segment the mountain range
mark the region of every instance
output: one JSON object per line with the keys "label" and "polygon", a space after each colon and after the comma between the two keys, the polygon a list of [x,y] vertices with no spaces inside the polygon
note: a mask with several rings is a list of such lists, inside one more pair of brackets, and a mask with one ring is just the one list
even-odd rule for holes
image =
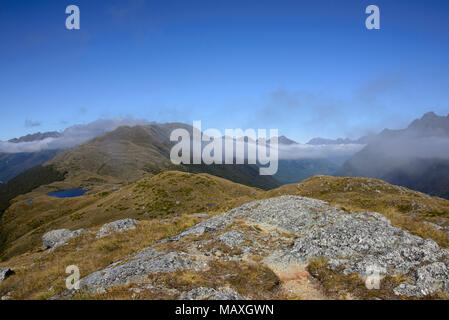
{"label": "mountain range", "polygon": [[[280,185],[299,182],[317,174],[344,176],[355,176],[379,178],[394,184],[401,185],[433,195],[449,198],[449,172],[447,139],[449,130],[448,117],[439,116],[431,112],[412,122],[407,128],[400,130],[392,130],[386,129],[376,135],[372,134],[355,140],[315,138],[305,144],[301,144],[284,136],[279,136],[278,141],[284,154],[280,156],[278,172],[272,177],[260,177],[256,166],[248,165],[231,166],[219,165],[193,165],[177,167],[172,164],[169,158],[170,149],[173,144],[168,140],[172,129],[181,127],[191,131],[191,125],[179,123],[159,124],[139,121],[135,127],[132,122],[123,120],[101,126],[94,124],[84,127],[75,125],[62,133],[54,132],[38,133],[7,141],[18,146],[35,142],[48,142],[45,148],[32,152],[0,153],[0,184],[12,179],[22,172],[45,163],[50,164],[60,172],[71,176],[94,175],[105,176],[128,181],[133,181],[145,174],[152,174],[173,169],[197,173],[205,172],[240,183],[265,189],[275,188]],[[322,148],[339,148],[345,146],[360,146],[358,150],[342,155],[333,155],[304,156],[301,152],[290,158],[289,154],[309,147],[318,150]],[[75,138],[65,139],[71,142],[68,147],[58,141],[73,132]],[[86,130],[90,126],[95,130]]]}
{"label": "mountain range", "polygon": [[407,128],[399,130],[390,130],[386,129],[376,136],[359,152],[352,157],[335,173],[339,176],[360,177],[373,177],[432,195],[449,198],[449,116],[439,116],[431,111],[419,119],[414,120]]}
{"label": "mountain range", "polygon": [[[353,170],[366,170],[372,176],[389,167],[407,174],[391,176],[409,183],[419,172],[424,186],[432,187],[432,179],[444,180],[448,117],[427,114],[402,130],[385,130],[372,138],[353,156],[340,168],[330,157],[311,157],[304,159],[280,158],[278,174],[272,177],[260,176],[256,165],[174,165],[169,158],[171,148],[170,133],[174,128],[183,128],[191,132],[193,127],[181,123],[125,125],[96,136],[74,147],[54,150],[55,154],[51,159],[18,174],[0,187],[0,269],[5,275],[0,281],[0,298],[5,299],[138,299],[229,298],[264,299],[388,299],[447,298],[449,291],[448,265],[449,201],[372,178],[322,176],[349,167]],[[301,144],[285,137],[279,137],[281,152],[307,152],[314,156],[317,150],[338,150],[354,143]],[[370,262],[388,267],[380,290],[366,290],[364,279],[365,269]],[[82,291],[75,293],[64,290],[65,267],[72,264],[82,266]],[[53,194],[82,188],[83,195],[60,198]],[[40,135],[35,135],[36,142],[59,138]]]}

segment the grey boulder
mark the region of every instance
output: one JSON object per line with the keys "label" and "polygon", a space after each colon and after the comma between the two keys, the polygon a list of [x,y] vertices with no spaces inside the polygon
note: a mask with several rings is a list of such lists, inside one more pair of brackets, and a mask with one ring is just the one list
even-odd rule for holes
{"label": "grey boulder", "polygon": [[49,249],[53,249],[60,246],[65,244],[68,240],[78,236],[86,231],[85,229],[81,229],[74,231],[73,231],[66,229],[61,229],[57,230],[54,230],[46,233],[43,237],[43,248],[44,250]]}
{"label": "grey boulder", "polygon": [[135,229],[136,225],[139,221],[132,219],[127,218],[129,219],[125,219],[116,221],[103,225],[96,235],[97,238],[101,238],[115,233],[122,232],[129,230]]}

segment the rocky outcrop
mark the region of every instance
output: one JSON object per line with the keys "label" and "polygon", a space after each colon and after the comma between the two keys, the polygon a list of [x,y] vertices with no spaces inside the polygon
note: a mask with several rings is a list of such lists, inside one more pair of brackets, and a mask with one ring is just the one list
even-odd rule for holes
{"label": "rocky outcrop", "polygon": [[138,222],[137,220],[131,219],[122,219],[124,220],[120,220],[105,224],[101,228],[98,232],[96,236],[97,238],[101,238],[118,232],[123,232],[129,230],[135,229],[135,227]]}
{"label": "rocky outcrop", "polygon": [[8,268],[0,268],[0,283],[10,276],[14,274],[14,271],[12,269]]}
{"label": "rocky outcrop", "polygon": [[217,290],[212,288],[199,287],[184,293],[179,297],[179,300],[245,300],[244,297],[232,290],[226,289],[221,289]]}
{"label": "rocky outcrop", "polygon": [[43,248],[44,250],[49,249],[54,249],[65,244],[68,240],[78,236],[87,231],[88,230],[82,229],[81,229],[73,231],[66,229],[58,229],[60,230],[55,230],[48,232],[44,235],[42,239],[43,241]]}
{"label": "rocky outcrop", "polygon": [[412,275],[413,279],[413,284],[405,283],[401,284],[394,290],[397,295],[415,296],[420,297],[432,294],[436,292],[449,292],[449,270],[446,264],[442,262],[436,262],[420,267],[413,271]]}
{"label": "rocky outcrop", "polygon": [[[220,261],[224,263],[235,261],[254,261],[255,256],[258,262],[276,271],[288,266],[301,266],[302,270],[314,259],[320,257],[325,258],[327,268],[343,274],[358,274],[362,279],[372,275],[373,270],[377,270],[381,277],[403,275],[406,280],[393,290],[396,295],[421,297],[442,292],[449,295],[449,251],[440,248],[433,240],[424,239],[392,226],[389,220],[382,215],[374,212],[360,213],[349,213],[330,206],[324,201],[295,196],[283,196],[281,197],[255,201],[204,221],[176,236],[159,242],[126,259],[117,262],[106,268],[81,279],[81,288],[93,292],[98,292],[108,288],[136,281],[153,273],[165,273],[186,270],[197,272],[208,270],[210,261]],[[238,292],[224,293],[220,287],[216,288],[201,287],[181,294],[180,299],[244,298]],[[232,279],[237,276],[231,274],[226,276]]]}
{"label": "rocky outcrop", "polygon": [[[167,253],[159,252],[153,249],[147,248],[138,254],[133,256],[128,259],[120,261],[111,265],[105,269],[95,272],[80,280],[80,289],[95,293],[101,293],[110,287],[117,286],[140,280],[147,275],[152,273],[181,271],[185,269],[202,270],[206,267],[200,262],[195,260],[194,256],[181,252],[173,252]],[[66,291],[60,296],[63,297],[70,295],[72,291]]]}

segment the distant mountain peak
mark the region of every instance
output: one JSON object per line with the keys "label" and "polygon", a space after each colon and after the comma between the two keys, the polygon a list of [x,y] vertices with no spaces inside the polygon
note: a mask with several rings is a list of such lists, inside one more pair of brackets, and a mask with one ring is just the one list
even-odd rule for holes
{"label": "distant mountain peak", "polygon": [[355,144],[366,144],[366,141],[367,137],[363,137],[359,139],[355,140],[347,139],[349,138],[341,139],[343,138],[333,139],[329,139],[317,137],[310,140],[307,144],[312,145],[334,145]]}
{"label": "distant mountain peak", "polygon": [[423,120],[430,119],[434,119],[440,117],[438,116],[432,111],[425,113],[421,119]]}
{"label": "distant mountain peak", "polygon": [[43,132],[45,133],[38,132],[33,134],[29,134],[25,136],[18,138],[11,139],[7,142],[15,143],[30,142],[43,140],[47,138],[57,138],[61,136],[61,133],[60,133],[56,131],[51,131],[53,132]]}
{"label": "distant mountain peak", "polygon": [[385,129],[363,149],[348,160],[336,174],[340,176],[353,176],[378,178],[394,184],[403,186],[433,195],[449,198],[449,147],[449,116],[440,116],[432,112],[427,112],[420,118],[414,120],[407,128],[397,130]]}
{"label": "distant mountain peak", "polygon": [[281,144],[288,145],[299,144],[295,141],[290,139],[283,135],[279,137],[278,138],[278,143]]}
{"label": "distant mountain peak", "polygon": [[449,116],[440,116],[432,112],[427,112],[419,119],[414,120],[408,127],[406,130],[412,133],[423,135],[449,135]]}
{"label": "distant mountain peak", "polygon": [[[299,144],[295,141],[290,139],[283,135],[277,137],[278,141],[278,144],[288,145]],[[263,139],[258,139],[258,142],[261,141],[265,140]],[[270,139],[266,141],[269,143],[271,139]]]}

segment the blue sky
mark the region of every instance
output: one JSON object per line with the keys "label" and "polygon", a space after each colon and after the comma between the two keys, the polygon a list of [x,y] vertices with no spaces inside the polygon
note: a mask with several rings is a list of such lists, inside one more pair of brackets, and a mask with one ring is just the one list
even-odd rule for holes
{"label": "blue sky", "polygon": [[[244,0],[172,1],[128,0],[88,1],[0,0],[0,141],[38,131],[60,130],[74,124],[87,123],[100,118],[130,117],[162,122],[203,120],[203,127],[226,128],[278,128],[281,133],[302,142],[316,136],[329,137],[355,137],[384,128],[401,128],[427,111],[449,114],[449,1],[377,0],[254,1]],[[81,13],[81,29],[68,31],[65,27],[65,7],[72,4],[79,5]],[[365,8],[370,4],[378,5],[381,11],[381,30],[366,30],[365,25]]]}

